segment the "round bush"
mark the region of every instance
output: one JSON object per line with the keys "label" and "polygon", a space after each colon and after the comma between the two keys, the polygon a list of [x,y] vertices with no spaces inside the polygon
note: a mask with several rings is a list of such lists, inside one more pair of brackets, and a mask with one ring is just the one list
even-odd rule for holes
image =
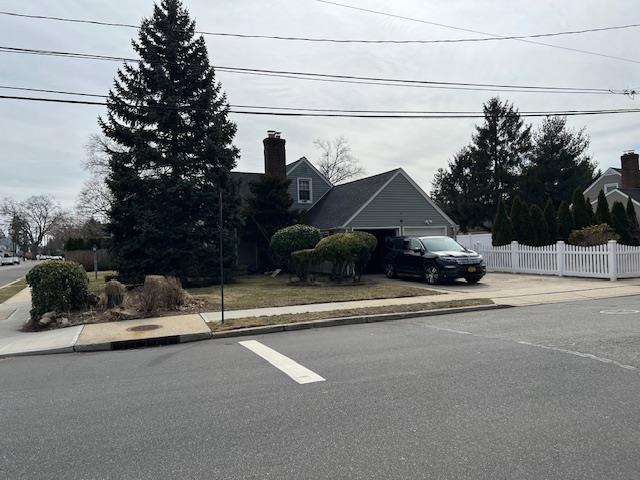
{"label": "round bush", "polygon": [[377,245],[377,239],[371,234],[364,232],[350,232],[346,233],[339,233],[323,238],[315,248],[318,259],[332,263],[332,276],[336,279],[341,279],[347,275],[349,267],[353,267],[353,274],[355,281],[359,280],[365,267]]}
{"label": "round bush", "polygon": [[316,228],[311,226],[300,224],[290,226],[277,231],[271,238],[270,247],[274,256],[279,262],[288,263],[293,252],[301,250],[311,249],[315,247],[321,239],[321,232]]}
{"label": "round bush", "polygon": [[56,261],[49,261],[33,267],[26,277],[27,283],[31,288],[32,302],[31,317],[33,321],[37,320],[45,313],[50,311],[63,312],[84,308],[88,298],[88,279],[85,269],[79,264],[74,262]]}

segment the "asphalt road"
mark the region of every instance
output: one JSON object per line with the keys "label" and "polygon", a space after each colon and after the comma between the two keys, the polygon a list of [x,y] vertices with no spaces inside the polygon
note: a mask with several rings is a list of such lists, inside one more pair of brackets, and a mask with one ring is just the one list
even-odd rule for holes
{"label": "asphalt road", "polygon": [[27,261],[21,263],[18,265],[8,265],[0,266],[0,287],[5,286],[5,285],[26,275],[30,269],[40,262],[34,261]]}
{"label": "asphalt road", "polygon": [[599,312],[609,309],[640,309],[640,296],[623,299],[562,304],[264,335],[254,338],[327,379],[319,382],[300,385],[259,356],[237,343],[247,337],[140,350],[5,359],[0,361],[0,479],[155,479],[160,478],[255,479],[637,479],[640,471],[640,313],[608,315]]}

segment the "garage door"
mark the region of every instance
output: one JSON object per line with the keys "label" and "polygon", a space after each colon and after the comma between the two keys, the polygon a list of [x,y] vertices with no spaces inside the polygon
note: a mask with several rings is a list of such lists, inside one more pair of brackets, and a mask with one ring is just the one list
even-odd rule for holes
{"label": "garage door", "polygon": [[446,227],[404,227],[404,236],[431,236],[446,235]]}

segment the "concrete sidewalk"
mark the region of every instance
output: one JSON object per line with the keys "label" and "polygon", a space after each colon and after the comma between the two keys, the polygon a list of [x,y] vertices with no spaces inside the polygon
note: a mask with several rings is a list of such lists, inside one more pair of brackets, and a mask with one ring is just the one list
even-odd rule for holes
{"label": "concrete sidewalk", "polygon": [[[640,279],[630,279],[612,282],[606,280],[545,277],[529,275],[497,274],[488,274],[482,283],[474,285],[458,282],[452,284],[433,287],[415,281],[391,280],[381,277],[375,279],[382,282],[404,282],[411,286],[440,291],[441,295],[429,295],[413,297],[312,304],[230,311],[225,312],[225,319],[317,312],[327,312],[327,317],[331,316],[331,312],[362,308],[487,298],[500,305],[521,306],[640,295]],[[108,349],[115,343],[148,340],[172,338],[174,343],[209,338],[211,334],[206,322],[218,322],[221,318],[220,312],[207,312],[195,314],[86,325],[42,332],[24,332],[20,330],[29,317],[30,291],[26,289],[0,305],[0,357],[24,354],[35,354]]]}

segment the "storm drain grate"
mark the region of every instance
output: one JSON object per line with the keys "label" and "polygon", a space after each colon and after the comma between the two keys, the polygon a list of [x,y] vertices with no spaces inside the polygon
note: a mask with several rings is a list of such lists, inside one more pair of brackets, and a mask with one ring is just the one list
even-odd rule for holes
{"label": "storm drain grate", "polygon": [[111,350],[121,350],[142,348],[160,346],[179,344],[179,336],[167,336],[169,337],[164,337],[145,339],[140,339],[123,341],[111,342]]}

